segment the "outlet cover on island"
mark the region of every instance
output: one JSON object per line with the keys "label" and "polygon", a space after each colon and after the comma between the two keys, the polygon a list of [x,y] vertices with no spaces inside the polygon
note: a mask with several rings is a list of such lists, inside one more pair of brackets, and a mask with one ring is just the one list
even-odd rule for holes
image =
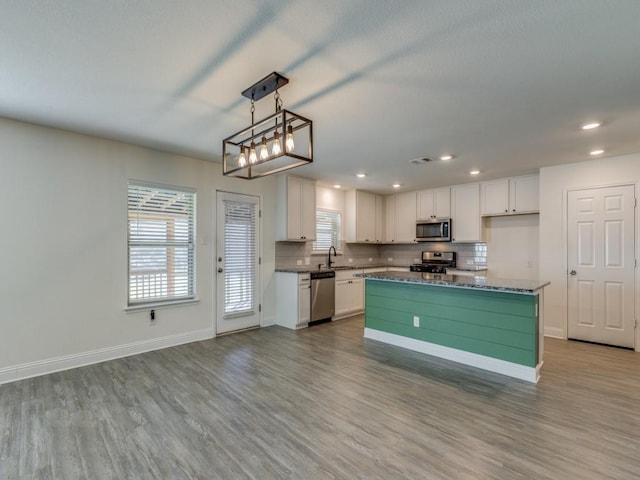
{"label": "outlet cover on island", "polygon": [[310,257],[305,257],[305,260],[304,258],[305,265],[310,265]]}
{"label": "outlet cover on island", "polygon": [[419,327],[420,325],[420,320],[419,316],[413,316],[413,326],[415,327]]}

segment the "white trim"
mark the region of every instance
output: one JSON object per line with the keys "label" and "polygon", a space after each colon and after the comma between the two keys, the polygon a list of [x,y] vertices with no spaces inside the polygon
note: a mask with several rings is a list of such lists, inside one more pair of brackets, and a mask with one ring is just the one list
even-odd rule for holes
{"label": "white trim", "polygon": [[566,337],[565,332],[562,328],[552,327],[545,327],[544,330],[544,336],[566,340]]}
{"label": "white trim", "polygon": [[536,367],[528,367],[510,362],[452,348],[381,331],[369,328],[364,328],[364,337],[437,357],[516,378],[533,383],[537,383],[539,379],[539,370],[542,365],[541,363]]}
{"label": "white trim", "polygon": [[161,301],[154,303],[135,304],[128,306],[124,308],[125,313],[132,313],[141,311],[149,309],[158,309],[191,305],[199,303],[199,298],[191,298],[191,299],[168,301]]}
{"label": "white trim", "polygon": [[103,362],[160,349],[213,338],[215,334],[213,328],[136,342],[79,353],[26,363],[0,369],[0,384],[8,383],[29,378]]}

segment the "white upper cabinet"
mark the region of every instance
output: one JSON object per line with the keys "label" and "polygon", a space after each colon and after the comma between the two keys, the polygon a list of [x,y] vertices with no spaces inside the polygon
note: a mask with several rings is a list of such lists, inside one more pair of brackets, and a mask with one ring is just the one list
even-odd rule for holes
{"label": "white upper cabinet", "polygon": [[450,187],[444,188],[419,190],[417,193],[417,220],[423,220],[433,218],[449,218],[451,215],[451,208]]}
{"label": "white upper cabinet", "polygon": [[295,241],[314,241],[316,236],[316,186],[312,181],[290,176],[283,176],[278,178],[278,240]]}
{"label": "white upper cabinet", "polygon": [[481,221],[480,210],[480,185],[476,183],[451,187],[451,195],[452,241],[465,243],[478,242],[482,241]]}
{"label": "white upper cabinet", "polygon": [[383,239],[383,205],[382,198],[378,195],[369,192],[358,190],[351,190],[345,193],[345,238],[346,242],[357,243],[381,243]]}
{"label": "white upper cabinet", "polygon": [[529,175],[486,182],[481,183],[481,214],[484,216],[535,213],[539,212],[539,194],[538,183],[539,179],[538,175]]}
{"label": "white upper cabinet", "polygon": [[411,243],[415,242],[417,206],[416,193],[417,192],[413,191],[386,196],[386,216],[385,239],[386,243]]}
{"label": "white upper cabinet", "polygon": [[417,220],[427,220],[431,218],[449,218],[451,215],[451,189],[448,187],[444,188],[433,188],[426,190],[422,190],[418,191],[418,207]]}

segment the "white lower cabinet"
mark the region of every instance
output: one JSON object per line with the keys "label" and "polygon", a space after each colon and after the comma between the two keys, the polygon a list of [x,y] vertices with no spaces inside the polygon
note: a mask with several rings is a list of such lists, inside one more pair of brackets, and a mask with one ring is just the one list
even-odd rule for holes
{"label": "white lower cabinet", "polygon": [[311,317],[310,306],[311,286],[309,273],[302,273],[276,272],[277,309],[276,324],[285,327],[293,329],[303,328],[307,326]]}
{"label": "white lower cabinet", "polygon": [[364,280],[354,275],[362,273],[362,270],[346,270],[336,272],[335,287],[335,312],[334,319],[342,318],[360,313],[364,310]]}

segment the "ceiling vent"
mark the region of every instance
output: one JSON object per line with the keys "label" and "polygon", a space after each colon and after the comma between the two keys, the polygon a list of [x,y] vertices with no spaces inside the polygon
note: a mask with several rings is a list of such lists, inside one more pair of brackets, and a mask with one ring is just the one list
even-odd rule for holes
{"label": "ceiling vent", "polygon": [[431,159],[427,157],[419,157],[408,161],[411,163],[415,165],[422,165],[433,161]]}

